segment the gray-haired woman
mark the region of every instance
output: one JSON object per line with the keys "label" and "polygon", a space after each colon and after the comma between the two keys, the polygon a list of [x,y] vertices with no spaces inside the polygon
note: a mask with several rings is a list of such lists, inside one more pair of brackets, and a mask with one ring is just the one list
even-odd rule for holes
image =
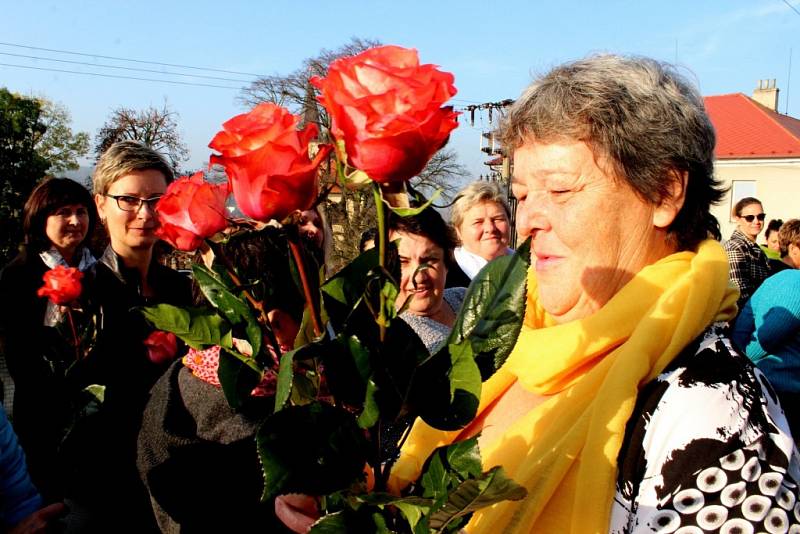
{"label": "gray-haired woman", "polygon": [[510,226],[510,212],[500,188],[495,182],[473,182],[460,191],[457,195],[451,211],[451,223],[456,231],[460,244],[454,251],[455,261],[463,272],[470,280],[490,261],[514,251],[509,248]]}
{"label": "gray-haired woman", "polygon": [[465,529],[473,533],[722,532],[792,531],[800,528],[797,510],[800,461],[785,418],[770,385],[752,364],[732,348],[724,326],[735,314],[736,291],[729,286],[726,256],[719,243],[707,238],[711,223],[709,208],[722,194],[713,174],[714,131],[697,90],[669,65],[643,58],[601,55],[558,66],[533,83],[509,111],[502,142],[514,154],[513,192],[518,201],[517,228],[532,240],[524,324],[511,355],[484,385],[478,416],[463,432],[442,433],[417,422],[392,473],[397,486],[415,479],[430,452],[439,445],[479,434],[483,468],[498,466],[529,491],[526,499],[500,503],[475,513]]}

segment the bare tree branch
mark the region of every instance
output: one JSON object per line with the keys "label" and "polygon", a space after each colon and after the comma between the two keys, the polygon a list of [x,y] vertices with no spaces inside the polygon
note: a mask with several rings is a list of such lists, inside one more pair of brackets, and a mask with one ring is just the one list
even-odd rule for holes
{"label": "bare tree branch", "polygon": [[161,153],[166,157],[177,174],[181,164],[188,160],[189,152],[178,131],[178,114],[170,110],[166,102],[160,109],[153,106],[141,111],[123,107],[114,110],[95,136],[95,151],[97,159],[115,142],[123,140],[134,140],[139,141]]}

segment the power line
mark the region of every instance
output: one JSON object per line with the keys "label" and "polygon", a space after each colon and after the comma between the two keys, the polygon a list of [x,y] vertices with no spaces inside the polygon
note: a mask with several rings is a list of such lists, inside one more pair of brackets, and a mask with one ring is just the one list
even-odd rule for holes
{"label": "power line", "polygon": [[789,7],[796,13],[799,15],[800,15],[800,11],[793,6],[793,5],[788,2],[788,0],[783,0],[784,3]]}
{"label": "power line", "polygon": [[113,65],[59,59],[44,57],[10,53],[6,52],[0,52],[0,55],[30,59],[40,60],[63,63],[81,65],[104,68],[117,69],[132,71],[154,73],[159,74],[179,76],[193,78],[199,78],[223,81],[237,82],[242,83],[251,83],[247,80],[245,80],[202,75],[196,75],[166,71],[161,71],[153,69],[146,69]]}
{"label": "power line", "polygon": [[145,78],[128,76],[76,71],[61,69],[38,67],[4,63],[0,63],[0,66],[12,67],[44,71],[66,73],[109,78],[125,79],[141,81],[157,82],[180,85],[201,87],[218,88],[233,90],[240,90],[239,87],[224,86],[208,84],[185,82],[169,80]]}
{"label": "power line", "polygon": [[0,45],[12,47],[29,49],[81,56],[132,62],[139,63],[181,68],[197,70],[257,77],[264,77],[267,75],[211,68],[201,67],[144,60],[94,54],[77,52],[58,49],[45,48],[6,42],[0,42]]}

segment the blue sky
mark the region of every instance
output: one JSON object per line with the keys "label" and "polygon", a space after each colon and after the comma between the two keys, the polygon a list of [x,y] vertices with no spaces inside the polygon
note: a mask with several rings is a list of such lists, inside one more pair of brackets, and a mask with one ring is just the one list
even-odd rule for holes
{"label": "blue sky", "polygon": [[[704,95],[740,92],[750,95],[760,78],[776,78],[780,93],[779,110],[794,116],[800,116],[800,0],[618,1],[505,1],[396,0],[346,1],[283,0],[210,2],[205,0],[152,2],[48,1],[25,2],[0,0],[4,20],[0,43],[0,63],[154,78],[159,74],[107,69],[10,56],[14,54],[172,71],[176,68],[52,53],[9,45],[23,45],[109,56],[254,73],[288,73],[322,48],[336,48],[353,36],[417,48],[423,62],[434,63],[455,74],[458,93],[452,103],[457,106],[516,97],[534,76],[561,62],[602,51],[644,55],[679,64],[696,81]],[[73,128],[94,134],[114,107],[142,108],[166,103],[180,115],[180,129],[191,151],[190,167],[198,168],[208,160],[207,144],[226,119],[245,110],[236,100],[238,90],[127,80],[0,66],[0,84],[15,92],[44,96],[64,104],[73,116]],[[479,149],[480,128],[488,126],[488,116],[478,114],[474,128],[464,119],[450,142],[474,177],[485,171]],[[238,87],[241,83],[172,76],[168,79]],[[181,69],[180,72],[247,80],[251,77]],[[790,83],[790,52],[793,64]]]}

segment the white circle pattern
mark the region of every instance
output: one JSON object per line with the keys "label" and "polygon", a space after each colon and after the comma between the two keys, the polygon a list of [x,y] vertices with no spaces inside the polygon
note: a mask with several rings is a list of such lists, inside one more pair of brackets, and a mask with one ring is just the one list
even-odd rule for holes
{"label": "white circle pattern", "polygon": [[764,526],[770,534],[784,534],[788,532],[789,526],[788,516],[785,511],[779,508],[772,508],[764,520]]}
{"label": "white circle pattern", "polygon": [[727,475],[722,469],[715,467],[711,467],[701,471],[696,480],[697,486],[701,491],[708,493],[714,493],[723,489],[727,483]]}
{"label": "white circle pattern", "polygon": [[759,490],[764,495],[773,496],[777,495],[781,487],[781,482],[783,478],[781,474],[772,472],[766,472],[761,475],[759,479]]}
{"label": "white circle pattern", "polygon": [[738,506],[747,497],[746,484],[743,480],[738,482],[728,485],[721,492],[720,500],[722,504],[728,507]]}
{"label": "white circle pattern", "polygon": [[697,514],[696,519],[698,525],[705,530],[713,530],[719,528],[728,519],[728,509],[723,506],[717,505],[712,505],[704,508]]}
{"label": "white circle pattern", "polygon": [[745,499],[741,507],[742,515],[747,519],[751,521],[762,521],[769,511],[771,503],[770,499],[764,496],[758,495],[751,495]]}
{"label": "white circle pattern", "polygon": [[750,482],[757,481],[761,474],[761,468],[758,457],[751,457],[744,465],[741,471],[741,475],[743,480]]}
{"label": "white circle pattern", "polygon": [[753,534],[754,528],[750,522],[740,518],[735,518],[727,521],[720,528],[720,534]]}
{"label": "white circle pattern", "polygon": [[673,497],[673,506],[680,514],[693,514],[702,508],[705,504],[705,500],[702,492],[694,488],[690,488],[679,492]]}
{"label": "white circle pattern", "polygon": [[663,533],[672,533],[680,527],[681,521],[679,514],[672,510],[661,510],[653,515],[648,525],[652,530],[652,531],[660,534]]}

